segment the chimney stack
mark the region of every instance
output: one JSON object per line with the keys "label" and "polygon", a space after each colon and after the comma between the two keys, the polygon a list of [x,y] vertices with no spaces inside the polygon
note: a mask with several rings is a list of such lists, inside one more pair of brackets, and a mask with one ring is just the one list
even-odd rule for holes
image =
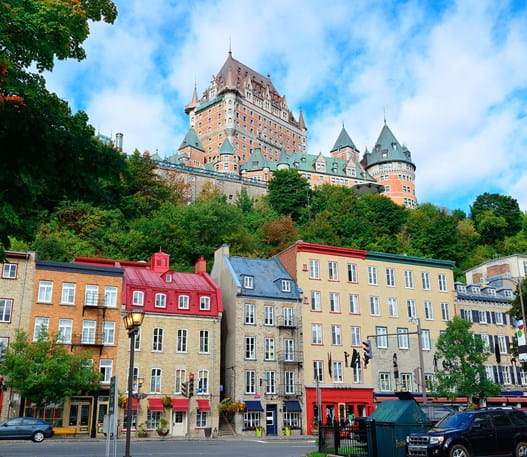
{"label": "chimney stack", "polygon": [[198,274],[202,273],[206,273],[206,262],[203,256],[202,256],[196,261],[195,268],[195,273]]}

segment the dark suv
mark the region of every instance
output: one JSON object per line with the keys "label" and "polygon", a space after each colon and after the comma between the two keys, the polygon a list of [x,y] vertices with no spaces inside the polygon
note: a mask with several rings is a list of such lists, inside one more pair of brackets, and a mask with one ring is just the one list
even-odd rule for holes
{"label": "dark suv", "polygon": [[425,433],[412,433],[407,438],[406,452],[408,457],[472,457],[504,455],[518,457],[527,457],[527,415],[520,410],[500,408],[492,409],[485,408],[480,410],[451,413],[439,421],[435,426]]}

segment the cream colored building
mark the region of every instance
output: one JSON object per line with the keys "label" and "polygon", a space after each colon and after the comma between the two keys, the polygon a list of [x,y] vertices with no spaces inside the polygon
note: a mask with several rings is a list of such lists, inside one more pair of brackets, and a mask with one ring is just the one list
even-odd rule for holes
{"label": "cream colored building", "polygon": [[[417,332],[417,318],[421,324],[424,372],[427,379],[433,378],[434,369],[434,347],[440,332],[454,313],[454,301],[453,262],[305,243],[300,241],[277,256],[303,291],[302,318],[307,422],[313,425],[317,420],[316,381],[318,377],[322,398],[321,418],[323,422],[343,419],[350,415],[370,415],[375,403],[399,390],[417,393],[422,391],[418,376],[420,367],[417,335],[408,333]],[[365,368],[363,342],[371,341],[373,358]],[[361,358],[355,369],[351,367],[354,352]],[[395,377],[394,357],[397,363],[398,378]]]}
{"label": "cream colored building", "polygon": [[[34,282],[35,278],[35,252],[21,252],[5,251],[6,259],[2,266],[0,281],[0,343],[6,348],[14,338],[18,329],[28,332],[32,306]],[[10,389],[4,390],[0,388],[0,421],[19,415],[20,403],[20,394]]]}

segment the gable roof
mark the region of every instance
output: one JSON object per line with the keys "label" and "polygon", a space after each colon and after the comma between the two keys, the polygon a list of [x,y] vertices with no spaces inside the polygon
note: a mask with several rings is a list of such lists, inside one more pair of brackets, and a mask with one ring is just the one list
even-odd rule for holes
{"label": "gable roof", "polygon": [[[269,259],[262,259],[234,256],[226,257],[226,262],[241,286],[241,294],[247,296],[288,300],[300,300],[301,292],[296,283],[277,258],[273,257]],[[249,276],[253,277],[253,289],[243,288],[243,276]],[[291,284],[291,292],[286,292],[282,291],[281,284],[281,280],[289,280]]]}

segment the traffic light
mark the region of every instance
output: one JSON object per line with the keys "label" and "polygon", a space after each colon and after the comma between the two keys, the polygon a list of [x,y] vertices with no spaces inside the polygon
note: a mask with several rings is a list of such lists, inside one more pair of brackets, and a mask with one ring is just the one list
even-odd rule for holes
{"label": "traffic light", "polygon": [[370,359],[372,359],[372,352],[371,341],[367,340],[363,342],[363,347],[364,353],[363,357],[364,361],[364,365],[366,368],[368,364]]}
{"label": "traffic light", "polygon": [[185,397],[189,396],[188,395],[187,386],[187,382],[182,382],[181,387],[181,394]]}
{"label": "traffic light", "polygon": [[194,374],[192,373],[189,374],[188,389],[188,396],[189,398],[193,396],[194,394]]}

